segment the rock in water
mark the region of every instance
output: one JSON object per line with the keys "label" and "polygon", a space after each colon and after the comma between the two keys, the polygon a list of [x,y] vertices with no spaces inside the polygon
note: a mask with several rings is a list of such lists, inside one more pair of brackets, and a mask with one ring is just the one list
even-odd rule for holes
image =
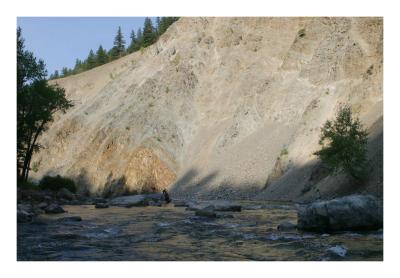
{"label": "rock in water", "polygon": [[76,198],[74,194],[67,189],[66,188],[62,188],[58,191],[57,196],[60,198],[68,200],[74,200]]}
{"label": "rock in water", "polygon": [[336,245],[336,246],[328,248],[327,251],[335,255],[340,257],[344,257],[347,253],[347,248],[343,247],[345,246]]}
{"label": "rock in water", "polygon": [[278,230],[283,231],[288,231],[293,230],[297,228],[297,225],[290,222],[285,221],[285,222],[280,223],[277,228]]}
{"label": "rock in water", "polygon": [[17,209],[17,221],[18,223],[22,223],[31,222],[32,220],[32,216],[34,216],[30,213],[26,211],[19,209]]}
{"label": "rock in water", "polygon": [[145,206],[145,199],[146,201],[145,195],[134,195],[130,196],[127,196],[117,197],[111,200],[110,203],[111,206],[134,207],[132,206]]}
{"label": "rock in water", "polygon": [[241,210],[241,205],[232,202],[226,201],[214,201],[210,203],[214,208],[215,211],[231,211],[240,212]]}
{"label": "rock in water", "polygon": [[95,206],[95,208],[107,208],[110,206],[106,203],[96,203]]}
{"label": "rock in water", "polygon": [[359,230],[378,229],[383,227],[383,205],[382,201],[370,195],[351,195],[327,201],[319,201],[303,206],[298,206],[298,228],[304,230],[323,231],[327,231],[331,230],[335,231],[340,230]]}
{"label": "rock in water", "polygon": [[201,216],[211,218],[216,218],[217,216],[215,212],[213,211],[213,207],[209,206],[210,207],[207,207],[203,209],[196,210],[195,215],[197,216]]}
{"label": "rock in water", "polygon": [[56,204],[52,204],[50,205],[45,208],[45,212],[48,214],[52,214],[65,213],[66,211],[60,206]]}
{"label": "rock in water", "polygon": [[173,203],[175,207],[183,207],[187,206],[186,202],[182,200],[173,200]]}
{"label": "rock in water", "polygon": [[78,222],[82,221],[82,218],[79,216],[71,216],[69,217],[64,217],[59,219],[59,221],[64,222]]}

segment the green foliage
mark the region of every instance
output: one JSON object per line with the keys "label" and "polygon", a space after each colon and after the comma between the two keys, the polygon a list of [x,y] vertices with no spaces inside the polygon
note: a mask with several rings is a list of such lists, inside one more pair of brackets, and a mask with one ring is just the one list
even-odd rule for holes
{"label": "green foliage", "polygon": [[305,29],[303,28],[304,29],[300,29],[298,32],[298,37],[302,38],[305,37],[306,33],[305,34]]}
{"label": "green foliage", "polygon": [[287,148],[285,148],[281,150],[280,156],[288,155],[288,152]]}
{"label": "green foliage", "polygon": [[116,35],[114,41],[114,46],[112,52],[111,51],[112,57],[110,58],[115,59],[119,58],[123,56],[125,52],[125,41],[122,34],[121,27],[119,27]]}
{"label": "green foliage", "polygon": [[26,181],[18,180],[17,183],[17,187],[21,189],[34,190],[36,190],[40,189],[39,186],[30,181]]}
{"label": "green foliage", "polygon": [[150,18],[146,17],[144,22],[143,33],[143,39],[142,46],[145,47],[146,47],[154,43],[157,38],[156,30],[155,29]]}
{"label": "green foliage", "polygon": [[18,180],[27,181],[30,168],[30,164],[33,153],[37,151],[41,147],[37,140],[41,133],[46,130],[48,125],[53,119],[53,114],[58,111],[64,112],[73,105],[66,99],[64,90],[56,85],[48,85],[46,78],[45,80],[46,72],[44,62],[39,60],[39,63],[30,51],[25,51],[20,27],[17,31],[17,166]]}
{"label": "green foliage", "polygon": [[38,162],[34,162],[32,165],[32,171],[36,172],[35,173],[39,171],[39,169],[40,163]]}
{"label": "green foliage", "polygon": [[108,57],[107,52],[103,49],[102,45],[100,45],[96,53],[96,66],[99,66],[104,64],[108,62]]}
{"label": "green foliage", "polygon": [[175,55],[175,56],[171,61],[171,63],[175,66],[179,65],[180,60],[180,56],[179,53]]}
{"label": "green foliage", "polygon": [[319,143],[323,148],[313,154],[317,155],[327,166],[329,166],[332,172],[343,170],[357,180],[362,181],[367,177],[367,139],[368,133],[363,127],[359,119],[352,116],[351,108],[348,105],[340,107],[338,112],[334,121],[328,120],[321,129],[320,139]]}
{"label": "green foliage", "polygon": [[90,50],[90,51],[85,63],[86,65],[86,69],[89,70],[93,68],[97,65],[96,56],[94,54],[93,50]]}
{"label": "green foliage", "polygon": [[58,175],[54,177],[50,176],[44,176],[40,182],[39,187],[44,190],[48,190],[57,191],[63,188],[65,188],[72,192],[72,193],[76,193],[77,189],[74,181],[68,178],[60,177],[62,176]]}

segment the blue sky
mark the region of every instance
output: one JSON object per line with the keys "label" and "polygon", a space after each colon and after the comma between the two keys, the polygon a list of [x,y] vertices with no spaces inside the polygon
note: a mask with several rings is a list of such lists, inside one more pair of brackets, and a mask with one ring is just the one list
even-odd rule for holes
{"label": "blue sky", "polygon": [[[44,60],[49,74],[53,73],[56,69],[60,71],[62,67],[66,66],[70,68],[74,66],[76,58],[85,59],[92,48],[95,52],[100,44],[108,50],[112,47],[114,38],[117,32],[118,26],[121,26],[127,46],[130,41],[129,35],[132,29],[136,32],[139,27],[143,28],[144,17],[17,17],[17,25],[22,28],[22,35],[25,40],[25,44],[26,48],[34,53],[36,57]],[[154,23],[156,19],[152,18]]]}

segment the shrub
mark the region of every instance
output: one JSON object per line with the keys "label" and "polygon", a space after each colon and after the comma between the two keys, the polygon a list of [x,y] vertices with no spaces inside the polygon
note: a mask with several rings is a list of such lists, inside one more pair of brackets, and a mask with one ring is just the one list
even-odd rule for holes
{"label": "shrub", "polygon": [[280,156],[288,155],[288,152],[287,148],[285,148],[281,150]]}
{"label": "shrub", "polygon": [[49,190],[56,191],[60,190],[61,188],[65,188],[74,193],[76,193],[76,186],[74,181],[68,178],[60,177],[62,176],[58,175],[54,177],[48,176],[44,176],[41,181],[39,185],[41,189],[45,189]]}
{"label": "shrub", "polygon": [[367,175],[367,132],[363,127],[359,119],[352,116],[351,108],[347,105],[340,107],[334,121],[328,120],[321,129],[320,139],[319,143],[322,147],[322,149],[314,153],[316,155],[329,167],[331,172],[343,170],[357,180],[364,180]]}
{"label": "shrub", "polygon": [[21,189],[35,190],[39,189],[38,185],[37,185],[32,182],[28,180],[29,181],[18,180],[17,183],[17,187]]}

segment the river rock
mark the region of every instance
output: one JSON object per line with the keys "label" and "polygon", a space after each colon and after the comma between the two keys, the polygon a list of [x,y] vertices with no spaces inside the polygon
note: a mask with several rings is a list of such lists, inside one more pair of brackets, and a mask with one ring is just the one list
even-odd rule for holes
{"label": "river rock", "polygon": [[78,222],[82,221],[82,218],[79,216],[71,216],[69,217],[64,217],[59,219],[59,221],[64,222]]}
{"label": "river rock", "polygon": [[136,206],[145,206],[146,204],[145,199],[146,201],[146,199],[145,195],[134,195],[130,196],[123,196],[114,198],[110,201],[110,205],[113,206],[131,207]]}
{"label": "river rock", "polygon": [[214,207],[214,211],[229,211],[240,212],[241,210],[241,205],[237,204],[233,202],[227,201],[219,200],[217,201],[213,201],[208,203]]}
{"label": "river rock", "polygon": [[44,210],[48,205],[48,203],[44,202],[42,202],[38,204],[37,207]]}
{"label": "river rock", "polygon": [[18,223],[22,223],[31,222],[33,217],[33,214],[21,209],[17,209],[17,221]]}
{"label": "river rock", "polygon": [[45,212],[48,214],[52,214],[65,213],[66,211],[60,206],[56,204],[51,204],[45,208]]}
{"label": "river rock", "polygon": [[331,247],[327,249],[327,251],[334,255],[341,257],[345,257],[347,253],[347,248],[343,246],[339,245],[337,245],[332,247]]}
{"label": "river rock", "polygon": [[383,227],[383,206],[382,201],[371,195],[351,195],[327,201],[319,201],[306,205],[298,206],[298,228],[304,230],[323,231],[352,230],[359,230],[378,229]]}
{"label": "river rock", "polygon": [[279,230],[282,231],[288,231],[293,230],[297,228],[297,225],[293,223],[285,221],[281,223],[277,226],[278,231]]}
{"label": "river rock", "polygon": [[214,210],[213,212],[213,208],[212,206],[208,206],[203,209],[196,210],[195,213],[196,216],[199,216],[211,218],[216,218],[217,216],[215,212]]}
{"label": "river rock", "polygon": [[62,188],[58,191],[57,196],[60,198],[68,200],[73,200],[77,197],[74,194],[67,189],[66,188]]}
{"label": "river rock", "polygon": [[96,203],[95,206],[95,208],[101,209],[102,208],[107,208],[110,206],[106,203]]}
{"label": "river rock", "polygon": [[187,206],[186,202],[182,200],[174,200],[172,201],[175,207],[183,207]]}

